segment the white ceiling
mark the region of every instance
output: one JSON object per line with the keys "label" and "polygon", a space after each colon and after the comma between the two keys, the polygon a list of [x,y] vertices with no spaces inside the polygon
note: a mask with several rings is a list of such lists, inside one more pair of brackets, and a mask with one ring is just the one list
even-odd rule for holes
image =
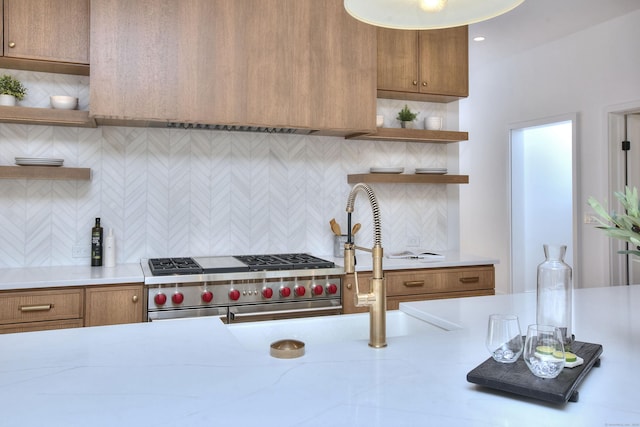
{"label": "white ceiling", "polygon": [[[494,60],[544,44],[633,11],[640,9],[640,0],[527,0],[514,10],[490,20],[471,25],[469,30],[470,46],[470,61],[476,64],[481,62]],[[487,39],[481,43],[472,41],[473,37],[482,35]]]}

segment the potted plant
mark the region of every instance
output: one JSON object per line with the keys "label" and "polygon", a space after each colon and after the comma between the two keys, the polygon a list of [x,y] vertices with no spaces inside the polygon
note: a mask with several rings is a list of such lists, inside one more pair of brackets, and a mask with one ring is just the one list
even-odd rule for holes
{"label": "potted plant", "polygon": [[416,118],[418,114],[411,111],[405,103],[404,108],[399,111],[397,118],[401,123],[401,128],[413,128],[413,122]]}
{"label": "potted plant", "polygon": [[16,100],[22,100],[26,94],[27,90],[21,83],[20,81],[8,74],[3,74],[5,75],[0,76],[0,105],[9,106],[16,106]]}

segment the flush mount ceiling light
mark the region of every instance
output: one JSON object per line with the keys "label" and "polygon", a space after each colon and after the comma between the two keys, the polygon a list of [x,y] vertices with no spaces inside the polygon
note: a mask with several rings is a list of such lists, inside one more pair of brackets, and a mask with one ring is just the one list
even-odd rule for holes
{"label": "flush mount ceiling light", "polygon": [[413,30],[446,28],[466,25],[490,19],[505,13],[520,5],[525,0],[344,0],[344,9],[355,18],[366,23],[376,26],[397,29]]}

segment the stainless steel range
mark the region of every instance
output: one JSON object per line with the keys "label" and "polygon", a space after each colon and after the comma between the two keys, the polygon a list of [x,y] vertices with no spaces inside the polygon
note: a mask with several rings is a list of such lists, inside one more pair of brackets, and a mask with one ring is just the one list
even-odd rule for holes
{"label": "stainless steel range", "polygon": [[296,253],[260,255],[167,258],[141,259],[147,293],[147,317],[148,321],[201,316],[220,316],[227,322],[233,322],[337,314],[341,313],[341,276],[344,270],[332,262],[307,254]]}

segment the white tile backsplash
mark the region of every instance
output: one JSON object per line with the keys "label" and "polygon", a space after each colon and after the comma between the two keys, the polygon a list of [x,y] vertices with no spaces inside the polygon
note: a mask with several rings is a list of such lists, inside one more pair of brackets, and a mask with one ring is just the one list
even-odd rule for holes
{"label": "white tile backsplash", "polygon": [[[90,231],[95,217],[101,217],[105,231],[114,228],[117,262],[136,262],[142,257],[236,254],[303,251],[321,255],[331,255],[333,240],[328,221],[333,217],[346,229],[346,199],[351,187],[347,182],[347,174],[367,172],[371,166],[404,166],[407,173],[418,167],[447,166],[446,145],[394,142],[351,141],[344,138],[216,131],[118,127],[101,127],[96,129],[8,124],[0,124],[0,165],[12,165],[16,156],[62,157],[65,165],[92,168],[92,181],[0,180],[0,267],[89,264],[88,258],[72,258],[73,246],[90,247]],[[381,208],[383,248],[387,251],[405,249],[408,237],[419,236],[421,247],[439,250],[447,248],[447,194],[445,185],[391,184],[373,184]],[[71,94],[80,97],[80,109],[88,106],[88,77],[5,70],[29,83],[30,94],[20,105],[47,107],[50,92]],[[363,194],[357,198],[353,221],[364,225],[356,238],[359,245],[370,246],[372,239],[371,211]],[[378,113],[393,118],[405,101],[378,100]],[[444,113],[443,106],[414,102],[409,106],[425,112],[433,110]]]}

